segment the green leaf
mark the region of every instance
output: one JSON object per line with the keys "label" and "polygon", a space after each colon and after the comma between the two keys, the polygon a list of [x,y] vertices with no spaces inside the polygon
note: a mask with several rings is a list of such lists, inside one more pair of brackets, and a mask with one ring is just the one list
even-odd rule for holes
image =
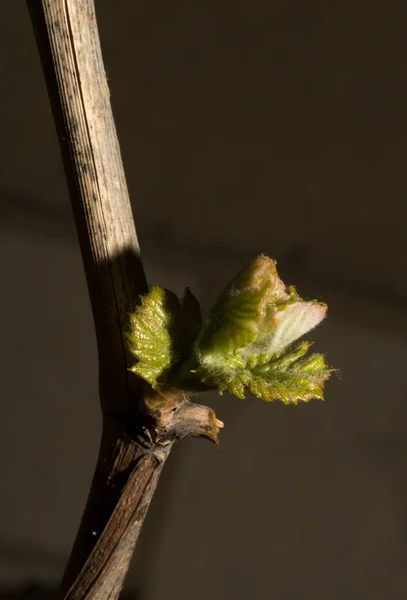
{"label": "green leaf", "polygon": [[130,370],[144,379],[155,388],[159,382],[171,368],[175,358],[175,351],[173,343],[174,337],[174,332],[181,308],[178,298],[171,292],[160,287],[153,286],[149,294],[141,298],[141,304],[136,313],[130,315],[130,324],[131,328],[127,336],[129,344],[129,348],[133,355],[138,361]]}
{"label": "green leaf", "polygon": [[181,303],[175,294],[161,287],[154,286],[149,293],[141,298],[141,305],[136,312],[130,315],[130,329],[127,336],[130,351],[138,361],[130,370],[147,381],[154,388],[170,384],[171,375],[181,363],[188,359],[192,352],[192,347],[201,325],[200,307],[198,301],[187,287]]}
{"label": "green leaf", "polygon": [[329,377],[332,370],[326,366],[323,354],[312,354],[304,358],[310,344],[306,341],[295,347],[273,355],[260,355],[252,359],[246,367],[229,364],[219,361],[206,362],[194,371],[201,380],[221,394],[226,391],[242,399],[245,399],[245,387],[253,395],[265,401],[279,400],[286,404],[291,403],[295,404],[301,401],[306,402],[313,398],[318,399],[323,399],[323,389],[324,383]]}
{"label": "green leaf", "polygon": [[248,384],[249,391],[255,396],[265,401],[279,400],[286,404],[292,403],[296,404],[300,401],[306,402],[312,399],[323,399],[323,392],[324,382],[330,377],[332,370],[325,363],[323,354],[314,354],[304,357],[309,347],[308,341],[297,346],[272,356],[268,362],[253,368],[251,372],[252,376]]}

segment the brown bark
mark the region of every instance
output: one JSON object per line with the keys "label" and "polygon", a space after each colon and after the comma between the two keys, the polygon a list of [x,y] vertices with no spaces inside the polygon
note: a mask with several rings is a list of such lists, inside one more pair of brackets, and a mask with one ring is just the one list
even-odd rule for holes
{"label": "brown bark", "polygon": [[138,536],[162,469],[171,447],[171,442],[165,447],[154,448],[147,440],[137,439],[137,435],[129,437],[122,425],[109,417],[105,417],[105,423],[98,463],[88,501],[74,546],[64,576],[61,588],[61,594],[67,600],[116,598],[120,592]]}

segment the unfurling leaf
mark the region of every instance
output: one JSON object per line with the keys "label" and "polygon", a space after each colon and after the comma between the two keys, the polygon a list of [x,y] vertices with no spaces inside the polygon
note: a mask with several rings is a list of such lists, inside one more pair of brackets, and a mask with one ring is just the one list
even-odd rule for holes
{"label": "unfurling leaf", "polygon": [[212,353],[225,355],[246,347],[257,339],[261,326],[266,314],[267,305],[273,298],[279,300],[285,297],[285,286],[278,278],[274,261],[262,255],[257,258],[229,284],[220,296],[205,322],[196,345],[197,351],[203,355]]}
{"label": "unfurling leaf", "polygon": [[295,403],[313,398],[323,398],[323,385],[332,371],[325,364],[324,357],[318,354],[303,358],[310,344],[304,343],[292,348],[291,344],[315,327],[325,318],[327,306],[315,301],[307,302],[302,300],[293,287],[287,288],[278,276],[275,261],[261,254],[228,285],[206,320],[195,346],[198,365],[193,372],[207,385],[213,387],[220,393],[226,391],[240,398],[244,398],[246,388],[255,396],[266,401],[279,400],[285,403]]}
{"label": "unfurling leaf", "polygon": [[151,384],[153,388],[195,392],[214,389],[221,394],[225,391],[244,399],[246,390],[264,401],[279,400],[285,403],[295,403],[323,397],[323,386],[333,370],[326,366],[323,355],[319,354],[306,355],[310,344],[305,342],[292,346],[296,341],[316,326],[325,318],[327,307],[322,303],[302,300],[293,287],[286,288],[277,273],[275,261],[261,254],[249,264],[226,288],[202,325],[198,302],[188,289],[181,303],[170,291],[155,287],[144,298],[136,313],[131,316],[130,349],[139,362],[131,369]]}

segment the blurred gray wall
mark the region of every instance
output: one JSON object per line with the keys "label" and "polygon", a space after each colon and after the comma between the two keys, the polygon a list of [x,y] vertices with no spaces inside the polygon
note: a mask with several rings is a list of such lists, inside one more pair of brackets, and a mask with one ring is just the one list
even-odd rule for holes
{"label": "blurred gray wall", "polygon": [[[207,308],[226,281],[256,253],[263,251],[278,259],[283,280],[297,284],[301,294],[327,300],[330,318],[312,338],[342,375],[327,384],[326,400],[294,408],[226,397],[208,399],[226,423],[219,452],[202,441],[185,442],[174,450],[155,497],[127,584],[144,600],[254,598],[344,600],[405,598],[407,593],[407,419],[405,221],[407,126],[407,4],[403,2],[264,0],[213,0],[175,3],[120,0],[96,3],[106,66],[139,235],[150,281],[179,291],[189,284]],[[0,422],[0,589],[37,581],[55,585],[64,566],[84,504],[98,448],[100,425],[97,392],[97,360],[89,303],[55,133],[25,3],[9,1],[0,6],[1,131],[0,224],[2,415]]]}

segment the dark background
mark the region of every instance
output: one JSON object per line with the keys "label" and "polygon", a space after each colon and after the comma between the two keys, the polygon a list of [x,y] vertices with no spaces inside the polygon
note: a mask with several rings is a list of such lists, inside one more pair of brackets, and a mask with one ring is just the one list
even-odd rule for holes
{"label": "dark background", "polygon": [[[137,227],[149,280],[180,292],[188,284],[207,308],[228,279],[259,251],[277,258],[283,281],[297,284],[300,294],[329,302],[329,319],[312,337],[342,375],[328,382],[325,403],[315,401],[297,408],[227,397],[208,399],[226,425],[219,452],[203,441],[185,441],[172,453],[151,508],[127,587],[131,597],[141,600],[184,599],[372,600],[405,599],[407,591],[407,413],[405,232],[406,228],[407,74],[407,5],[406,1],[348,0],[178,0],[99,0],[96,5],[105,62]],[[32,599],[57,585],[83,508],[97,452],[100,429],[97,390],[97,359],[89,302],[53,123],[25,2],[9,0],[0,6],[0,168],[0,327],[2,411],[0,425],[0,598],[20,593],[29,586]]]}

